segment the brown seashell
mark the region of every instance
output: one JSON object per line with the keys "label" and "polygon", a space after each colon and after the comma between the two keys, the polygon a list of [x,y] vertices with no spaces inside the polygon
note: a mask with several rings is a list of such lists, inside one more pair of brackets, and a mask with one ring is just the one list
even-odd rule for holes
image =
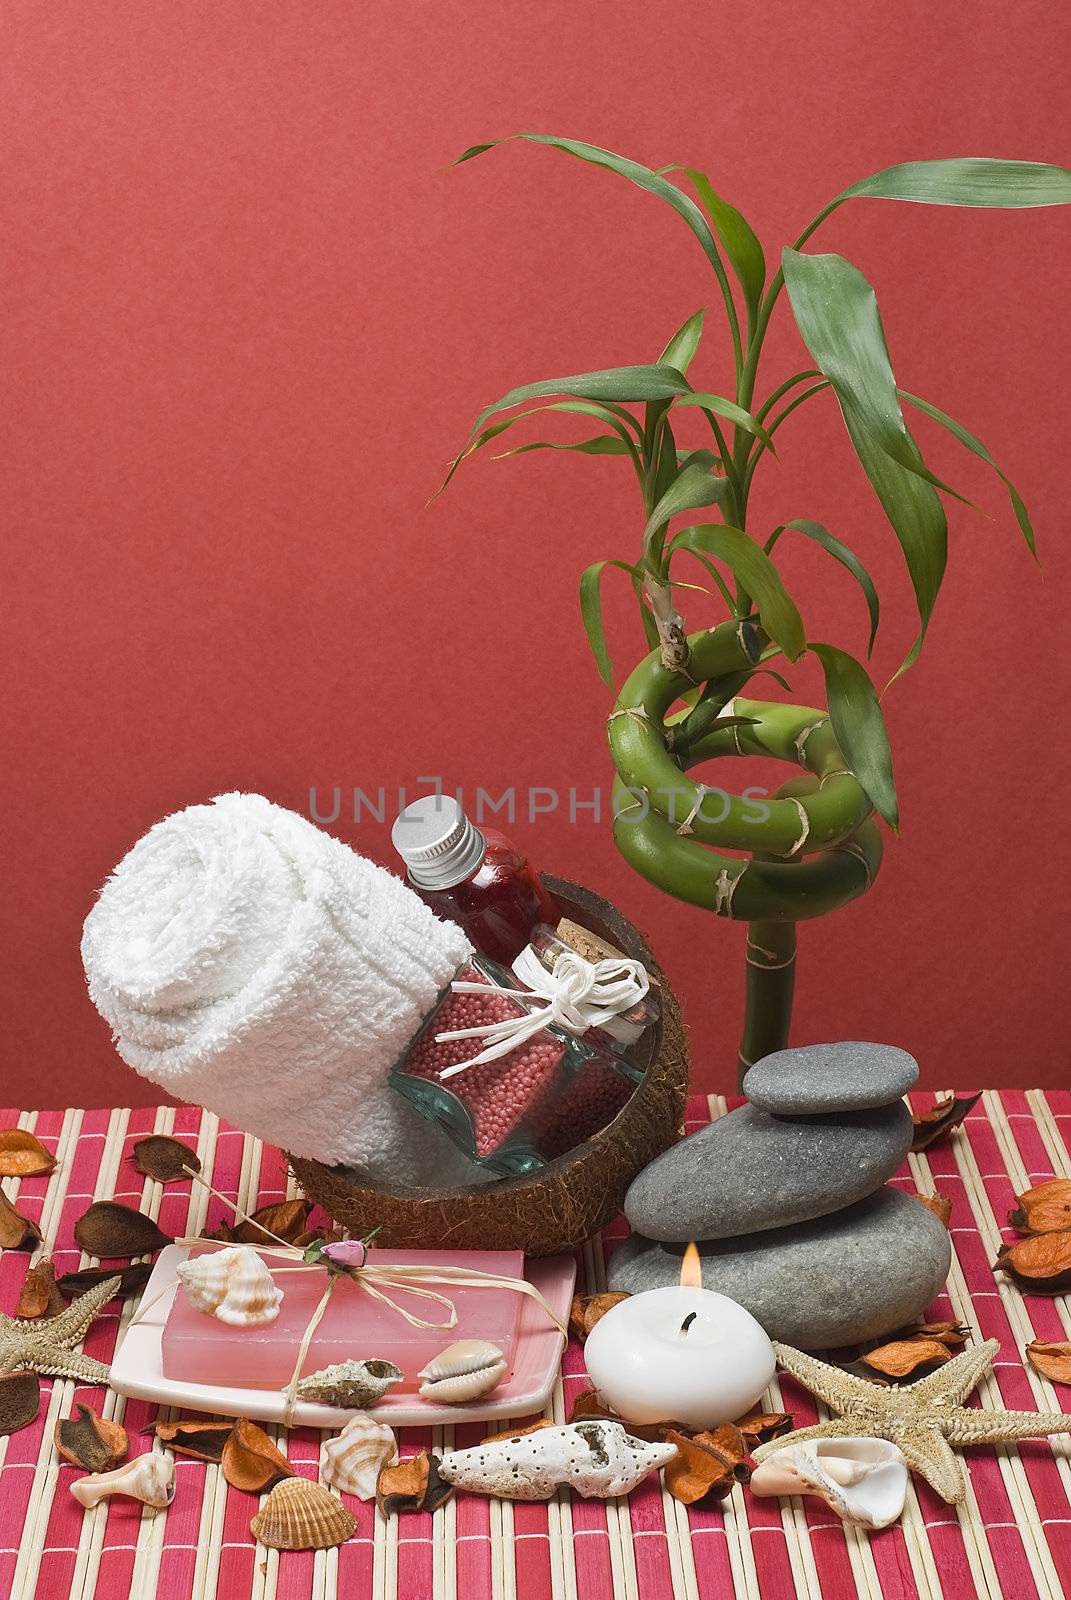
{"label": "brown seashell", "polygon": [[0,1249],[12,1249],[33,1248],[41,1241],[41,1234],[37,1224],[17,1211],[4,1192],[0,1189]]}
{"label": "brown seashell", "polygon": [[222,1458],[224,1448],[234,1429],[233,1422],[172,1421],[156,1423],[152,1430],[157,1439],[171,1451],[191,1458],[219,1464]]}
{"label": "brown seashell", "polygon": [[1050,1381],[1067,1384],[1071,1384],[1071,1342],[1047,1342],[1034,1340],[1026,1348],[1025,1353],[1035,1369]]}
{"label": "brown seashell", "polygon": [[264,1430],[251,1421],[240,1419],[235,1422],[223,1446],[221,1459],[224,1477],[234,1488],[259,1495],[272,1488],[283,1479],[294,1476],[294,1470],[287,1459],[274,1445]]}
{"label": "brown seashell", "polygon": [[423,1368],[418,1375],[423,1380],[419,1391],[421,1396],[449,1404],[457,1404],[478,1398],[496,1387],[508,1370],[508,1363],[500,1348],[489,1341],[478,1339],[455,1341]]}
{"label": "brown seashell", "polygon": [[739,1483],[746,1483],[751,1475],[746,1461],[747,1443],[741,1431],[733,1424],[724,1424],[714,1429],[689,1437],[675,1430],[667,1431],[666,1442],[676,1446],[678,1455],[665,1466],[664,1486],[677,1500],[686,1505],[694,1504],[708,1496],[723,1498]]}
{"label": "brown seashell", "polygon": [[951,1353],[945,1342],[928,1338],[911,1338],[886,1343],[864,1354],[861,1359],[865,1365],[888,1377],[905,1378],[923,1367],[942,1365],[951,1360]]}
{"label": "brown seashell", "polygon": [[33,1134],[23,1129],[9,1128],[0,1131],[0,1177],[15,1176],[31,1176],[51,1172],[56,1166],[55,1159]]}
{"label": "brown seashell", "polygon": [[1032,1233],[1043,1233],[1071,1229],[1071,1179],[1057,1178],[1042,1183],[1017,1196],[1017,1207],[1009,1212],[1009,1224],[1015,1228]]}
{"label": "brown seashell", "polygon": [[1019,1287],[1029,1292],[1049,1294],[1058,1294],[1071,1287],[1071,1231],[1032,1234],[1011,1245],[1002,1245],[993,1269],[1006,1272]]}
{"label": "brown seashell", "polygon": [[119,1258],[149,1255],[174,1242],[152,1219],[130,1207],[114,1201],[99,1201],[93,1203],[74,1226],[74,1238],[85,1253],[100,1258]]}
{"label": "brown seashell", "polygon": [[320,1485],[300,1477],[289,1477],[278,1483],[250,1524],[251,1532],[258,1541],[272,1548],[283,1550],[327,1549],[345,1543],[355,1533],[356,1521],[340,1500]]}
{"label": "brown seashell", "polygon": [[931,1195],[916,1194],[916,1198],[940,1220],[945,1227],[949,1227],[952,1205],[951,1199],[935,1190]]}
{"label": "brown seashell", "polygon": [[15,1314],[17,1318],[25,1320],[48,1319],[65,1310],[65,1303],[57,1287],[54,1266],[50,1258],[42,1257],[34,1264],[28,1266],[21,1286]]}
{"label": "brown seashell", "polygon": [[619,1291],[596,1294],[579,1294],[574,1296],[569,1315],[569,1332],[582,1345],[597,1322],[612,1306],[629,1297],[627,1292]]}
{"label": "brown seashell", "polygon": [[161,1183],[179,1181],[201,1171],[201,1163],[193,1149],[178,1140],[166,1135],[155,1134],[141,1139],[134,1144],[130,1159],[138,1172]]}
{"label": "brown seashell", "polygon": [[981,1093],[966,1096],[950,1095],[938,1099],[929,1111],[913,1114],[914,1134],[911,1149],[915,1152],[923,1151],[938,1140],[958,1127],[981,1098]]}
{"label": "brown seashell", "polygon": [[54,1440],[57,1451],[61,1457],[90,1473],[102,1473],[112,1470],[126,1458],[129,1448],[129,1438],[125,1429],[117,1422],[103,1418],[92,1408],[79,1403],[76,1407],[77,1416],[56,1420]]}
{"label": "brown seashell", "polygon": [[33,1422],[38,1414],[40,1395],[40,1384],[37,1374],[29,1371],[17,1371],[0,1377],[0,1435],[11,1434]]}
{"label": "brown seashell", "polygon": [[144,1289],[152,1273],[153,1267],[151,1262],[134,1262],[118,1271],[111,1268],[91,1268],[62,1275],[57,1281],[57,1287],[62,1295],[69,1299],[75,1298],[102,1282],[112,1278],[117,1279],[117,1288],[114,1297],[127,1298],[139,1293]]}

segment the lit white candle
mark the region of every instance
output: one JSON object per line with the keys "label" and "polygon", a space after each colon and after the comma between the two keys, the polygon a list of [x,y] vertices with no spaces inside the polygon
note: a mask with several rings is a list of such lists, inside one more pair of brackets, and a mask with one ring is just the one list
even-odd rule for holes
{"label": "lit white candle", "polygon": [[739,1418],[755,1405],[775,1373],[775,1359],[770,1340],[756,1319],[738,1303],[722,1295],[684,1283],[638,1293],[612,1307],[594,1326],[583,1349],[589,1378],[602,1397],[624,1420],[640,1423],[674,1420],[700,1430]]}

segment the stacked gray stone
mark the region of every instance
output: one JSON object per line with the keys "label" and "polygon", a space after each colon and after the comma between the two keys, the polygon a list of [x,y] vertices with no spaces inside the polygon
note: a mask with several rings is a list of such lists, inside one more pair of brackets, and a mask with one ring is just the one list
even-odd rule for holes
{"label": "stacked gray stone", "polygon": [[951,1260],[949,1232],[919,1200],[885,1183],[907,1156],[913,1125],[903,1097],[918,1077],[914,1058],[892,1046],[846,1042],[779,1051],[754,1064],[743,1081],[748,1104],[694,1133],[653,1161],[632,1183],[624,1207],[634,1233],[610,1258],[609,1288],[634,1292],[679,1281],[682,1251],[691,1239],[700,1245],[704,1287],[726,1294],[752,1312],[773,1339],[814,1351],[848,1345],[887,1334],[918,1317],[945,1283]]}

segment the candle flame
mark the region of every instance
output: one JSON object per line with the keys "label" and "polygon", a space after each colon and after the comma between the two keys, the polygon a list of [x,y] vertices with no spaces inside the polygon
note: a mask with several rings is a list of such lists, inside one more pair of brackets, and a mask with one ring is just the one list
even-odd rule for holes
{"label": "candle flame", "polygon": [[682,1286],[702,1288],[702,1270],[700,1254],[694,1241],[688,1244],[683,1256],[679,1282]]}

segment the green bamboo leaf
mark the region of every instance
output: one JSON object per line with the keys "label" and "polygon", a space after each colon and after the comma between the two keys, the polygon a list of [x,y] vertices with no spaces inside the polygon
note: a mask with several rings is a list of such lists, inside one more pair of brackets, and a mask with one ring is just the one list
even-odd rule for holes
{"label": "green bamboo leaf", "polygon": [[848,187],[831,204],[827,211],[851,198],[864,197],[892,199],[917,203],[982,208],[1035,208],[1071,203],[1071,169],[1045,163],[979,157],[942,159],[904,163],[883,170]]}
{"label": "green bamboo leaf", "polygon": [[494,459],[504,459],[522,454],[540,450],[570,451],[593,455],[626,455],[630,453],[629,445],[615,435],[598,435],[592,438],[576,442],[532,441],[496,455]]}
{"label": "green bamboo leaf", "polygon": [[766,266],[762,245],[741,213],[715,192],[708,177],[696,169],[684,169],[693,185],[742,287],[749,316],[754,319],[761,299],[765,282]]}
{"label": "green bamboo leaf", "polygon": [[659,357],[659,364],[670,366],[685,375],[698,350],[706,311],[700,309],[688,319],[674,335]]}
{"label": "green bamboo leaf", "polygon": [[[865,596],[871,624],[867,653],[868,658],[872,653],[879,622],[880,605],[876,588],[866,568],[851,549],[822,525],[808,519],[795,519],[783,525],[787,529],[797,532],[810,539],[824,549],[847,569],[857,581]],[[766,550],[769,554],[776,540],[776,531],[766,543]]]}
{"label": "green bamboo leaf", "polygon": [[1016,518],[1025,540],[1032,553],[1036,554],[1035,539],[1027,508],[1014,485],[979,439],[963,426],[931,403],[900,389],[897,393],[905,400],[946,428],[971,452],[990,465],[1007,489]]}
{"label": "green bamboo leaf", "polygon": [[820,660],[825,676],[827,700],[833,731],[849,766],[879,813],[894,829],[898,829],[898,805],[893,775],[891,751],[883,716],[875,689],[864,667],[850,654],[828,644],[812,643],[808,646]]}
{"label": "green bamboo leaf", "polygon": [[681,471],[658,500],[647,522],[643,537],[645,553],[653,539],[677,514],[716,503],[725,497],[727,490],[726,480],[712,475],[706,462],[701,460],[692,462]]}
{"label": "green bamboo leaf", "polygon": [[609,559],[594,563],[585,569],[580,578],[580,605],[582,620],[601,678],[609,688],[614,689],[614,673],[605,635],[601,602],[601,577],[608,565],[624,571],[632,577],[635,587],[638,576],[633,566],[621,560]]}
{"label": "green bamboo leaf", "polygon": [[689,392],[680,396],[672,403],[676,406],[695,407],[714,412],[740,426],[745,430],[761,440],[770,451],[776,454],[771,437],[763,425],[748,411],[733,401],[712,393]]}
{"label": "green bamboo leaf", "polygon": [[901,544],[916,597],[924,637],[947,562],[947,523],[944,510],[901,413],[874,292],[861,274],[839,256],[805,256],[788,249],[783,255],[785,278],[797,324],[807,346],[834,389],[853,447]]}
{"label": "green bamboo leaf", "polygon": [[740,529],[724,524],[693,526],[676,534],[670,542],[669,557],[679,550],[702,551],[726,563],[742,586],[753,598],[765,631],[778,643],[790,659],[795,660],[806,647],[806,637],[799,611],[786,590],[775,566],[759,545]]}

